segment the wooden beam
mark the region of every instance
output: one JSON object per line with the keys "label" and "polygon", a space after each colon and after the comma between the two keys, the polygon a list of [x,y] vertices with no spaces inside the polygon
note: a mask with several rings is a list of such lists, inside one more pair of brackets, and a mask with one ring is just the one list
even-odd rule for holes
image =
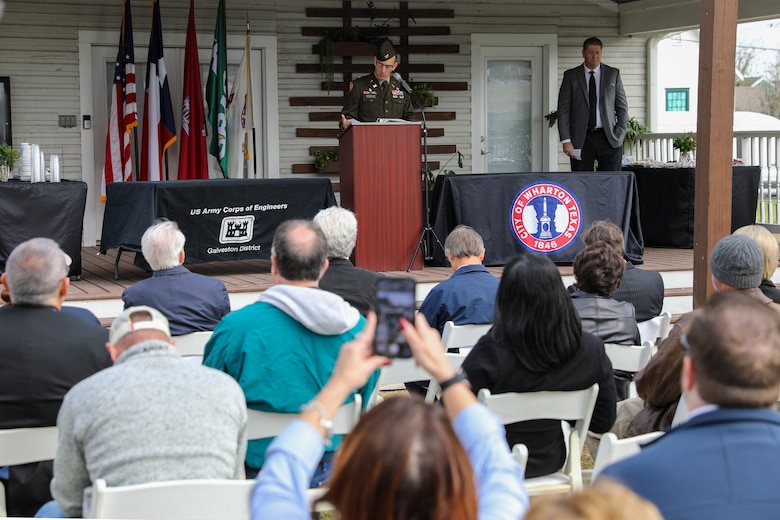
{"label": "wooden beam", "polygon": [[735,79],[734,78],[738,0],[701,0],[699,76],[695,192],[693,308],[701,307],[714,292],[708,262],[712,249],[716,242],[731,232],[732,180],[732,150]]}

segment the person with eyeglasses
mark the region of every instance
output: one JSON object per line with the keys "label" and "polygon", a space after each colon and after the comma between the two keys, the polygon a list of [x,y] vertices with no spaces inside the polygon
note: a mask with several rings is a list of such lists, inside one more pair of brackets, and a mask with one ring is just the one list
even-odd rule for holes
{"label": "person with eyeglasses", "polygon": [[[659,344],[657,353],[635,378],[638,396],[644,401],[643,406],[630,420],[624,435],[631,436],[667,429],[672,423],[682,391],[680,387],[680,372],[682,368],[684,353],[682,337],[689,332],[699,311],[692,311],[681,316],[666,339]],[[780,315],[780,306],[764,295],[759,288],[762,278],[764,262],[763,252],[754,240],[744,235],[729,235],[720,240],[713,248],[709,261],[713,285],[718,292],[738,291],[744,293]],[[626,420],[627,411],[623,409],[636,408],[635,399],[630,399],[619,403],[616,424]],[[620,437],[621,432],[612,430]]]}
{"label": "person with eyeglasses", "polygon": [[[54,426],[65,394],[74,384],[113,364],[105,345],[109,334],[106,328],[61,310],[70,286],[68,258],[56,242],[48,238],[34,238],[18,245],[8,257],[0,282],[10,296],[11,304],[0,308],[0,429]],[[44,502],[51,500],[49,485],[52,475],[52,466],[50,462],[11,467],[8,478],[7,509],[9,516],[32,516]]]}
{"label": "person with eyeglasses", "polygon": [[598,477],[596,486],[604,479],[612,479],[626,486],[656,505],[666,520],[747,518],[758,520],[777,518],[780,505],[776,484],[780,478],[780,416],[775,409],[780,391],[780,318],[773,304],[767,305],[745,290],[730,290],[714,294],[693,320],[688,332],[680,336],[684,351],[677,379],[689,411],[687,420],[641,448],[641,453],[607,467]]}
{"label": "person with eyeglasses", "polygon": [[350,90],[342,110],[339,128],[343,131],[350,127],[352,119],[362,122],[374,122],[380,119],[402,119],[413,122],[416,118],[414,113],[410,94],[403,89],[399,81],[391,75],[399,65],[397,54],[390,40],[384,40],[379,46],[373,60],[374,68],[372,73],[356,79],[350,83]]}

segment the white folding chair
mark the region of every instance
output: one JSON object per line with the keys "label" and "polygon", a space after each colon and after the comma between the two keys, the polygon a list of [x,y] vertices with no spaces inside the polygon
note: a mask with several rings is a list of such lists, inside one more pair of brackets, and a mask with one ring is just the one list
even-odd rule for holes
{"label": "white folding chair", "polygon": [[[247,428],[248,440],[260,439],[277,436],[289,424],[299,417],[299,413],[281,413],[260,411],[247,408]],[[341,406],[333,419],[333,434],[348,434],[360,418],[362,403],[362,397],[355,393],[354,400]]]}
{"label": "white folding chair", "polygon": [[199,331],[172,337],[175,343],[175,348],[183,357],[194,356],[203,356],[205,346],[213,334],[213,331]]}
{"label": "white folding chair", "polygon": [[671,321],[672,315],[668,310],[660,315],[661,320],[657,334],[655,343],[656,345],[668,337],[671,327]]}
{"label": "white folding chair", "polygon": [[640,452],[643,445],[661,436],[664,432],[659,431],[647,433],[642,435],[620,439],[612,432],[608,432],[602,435],[597,456],[596,456],[592,473],[592,482],[594,482],[603,469],[611,464],[634,455]]}
{"label": "white folding chair", "polygon": [[112,519],[177,520],[250,520],[250,495],[255,484],[254,480],[204,479],[166,481],[114,487],[108,487],[104,479],[97,479],[93,484],[90,518]]}
{"label": "white folding chair", "polygon": [[[0,430],[0,467],[17,465],[54,459],[58,444],[58,430],[56,426],[48,427],[19,428]],[[5,490],[4,486],[0,485],[0,517],[5,517],[7,513],[6,509]]]}
{"label": "white folding chair", "polygon": [[458,348],[460,354],[467,354],[480,338],[486,334],[492,326],[492,324],[476,324],[456,325],[451,320],[445,323],[442,333],[442,343],[446,349],[451,349]]}
{"label": "white folding chair", "polygon": [[686,421],[688,414],[688,407],[687,402],[683,394],[681,394],[678,403],[675,413],[672,420],[671,426],[674,427]]}
{"label": "white folding chair", "polygon": [[[445,355],[453,369],[457,372],[460,368],[467,355],[464,353],[451,353],[447,352]],[[431,403],[435,401],[436,397],[440,391],[440,387],[438,383],[435,379],[431,378],[428,386],[428,390],[425,399],[426,402]]]}
{"label": "white folding chair", "polygon": [[[481,389],[478,394],[479,401],[496,414],[505,425],[524,421],[543,419],[554,419],[564,421],[574,420],[575,424],[570,433],[567,461],[562,471],[525,480],[529,496],[553,493],[562,493],[582,490],[581,454],[598,393],[598,383],[586,389],[575,391],[546,391],[519,393],[508,393],[492,395],[488,389]],[[518,460],[522,457],[522,448],[513,448],[513,452]]]}
{"label": "white folding chair", "polygon": [[380,389],[385,390],[403,389],[406,382],[424,381],[428,381],[432,378],[427,371],[417,364],[416,360],[412,358],[397,358],[392,360],[392,364],[381,367],[379,377],[369,400],[369,406],[374,406],[378,402]]}
{"label": "white folding chair", "polygon": [[[619,370],[633,374],[639,372],[649,362],[653,350],[654,344],[649,341],[645,341],[642,346],[624,345],[605,343],[605,350],[612,364],[614,370]],[[629,388],[629,393],[628,397],[637,397],[635,382],[631,381]]]}
{"label": "white folding chair", "polygon": [[646,321],[638,323],[638,327],[640,332],[640,337],[643,344],[649,341],[655,346],[668,336],[670,328],[672,314],[667,311],[659,315]]}

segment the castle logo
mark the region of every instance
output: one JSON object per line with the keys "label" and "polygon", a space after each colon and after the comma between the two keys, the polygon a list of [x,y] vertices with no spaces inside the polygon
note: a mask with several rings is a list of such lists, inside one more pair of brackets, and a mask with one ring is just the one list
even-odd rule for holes
{"label": "castle logo", "polygon": [[253,228],[255,217],[254,215],[246,215],[244,216],[232,216],[223,218],[221,225],[219,240],[222,244],[233,243],[245,243],[251,241],[253,236]]}
{"label": "castle logo", "polygon": [[575,196],[562,186],[549,182],[541,182],[528,185],[519,192],[511,206],[509,220],[515,237],[523,246],[532,251],[549,254],[560,251],[570,246],[577,237],[581,229],[581,207]]}

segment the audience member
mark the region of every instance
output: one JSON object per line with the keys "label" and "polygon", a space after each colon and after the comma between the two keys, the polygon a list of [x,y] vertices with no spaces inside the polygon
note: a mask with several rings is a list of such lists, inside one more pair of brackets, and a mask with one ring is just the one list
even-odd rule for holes
{"label": "audience member", "polygon": [[355,246],[358,228],[357,220],[351,211],[337,206],[333,206],[319,211],[313,219],[315,225],[323,232],[327,241],[329,266],[319,283],[320,288],[340,296],[357,309],[364,317],[370,309],[374,307],[376,300],[376,283],[383,275],[368,270],[355,267],[349,259]]}
{"label": "audience member", "polygon": [[777,268],[779,252],[778,247],[778,242],[774,235],[764,227],[760,225],[748,225],[738,229],[732,234],[739,235],[744,235],[750,237],[758,244],[762,251],[764,256],[764,265],[762,274],[762,278],[759,288],[765,296],[771,299],[776,303],[780,303],[780,291],[771,280]]}
{"label": "audience member", "polygon": [[492,323],[496,294],[500,280],[488,272],[482,263],[485,253],[485,249],[482,237],[471,227],[459,224],[446,238],[444,247],[453,272],[450,278],[436,285],[427,295],[420,307],[420,311],[426,318],[429,324],[442,333],[446,321],[453,321],[456,325],[471,324],[483,324]]}
{"label": "audience member", "polygon": [[[364,326],[365,320],[358,311],[339,296],[318,288],[318,282],[328,266],[326,237],[308,220],[290,220],[282,223],[276,230],[271,251],[271,269],[274,285],[262,293],[257,302],[231,313],[220,322],[206,346],[203,363],[228,373],[238,381],[245,394],[247,405],[251,408],[269,412],[296,413],[322,389],[331,374],[342,344],[353,339]],[[246,461],[247,475],[251,476],[263,466],[266,450],[272,438],[249,441]],[[325,454],[313,483],[319,485],[328,478],[333,451]],[[375,375],[359,390],[366,404],[376,381]],[[335,438],[333,448],[337,448],[339,439]]]}
{"label": "audience member", "polygon": [[[646,367],[638,373],[635,379],[639,397],[644,400],[644,406],[631,420],[624,435],[629,436],[666,429],[671,425],[681,393],[679,381],[683,360],[682,335],[688,331],[697,311],[692,311],[681,316],[666,339],[659,344],[657,354],[652,357]],[[729,291],[739,291],[747,294],[776,312],[780,312],[780,306],[776,305],[758,289],[761,280],[764,261],[762,251],[753,239],[743,235],[731,235],[723,238],[713,248],[709,262],[713,285],[718,292]]]}
{"label": "audience member", "polygon": [[[437,332],[426,324],[423,316],[418,313],[415,325],[402,321],[403,332],[416,359],[442,386],[444,407],[424,404],[418,397],[392,397],[368,411],[340,447],[327,493],[321,498],[336,507],[338,518],[390,520],[412,519],[501,520],[519,520],[529,505],[521,470],[502,441],[503,430],[497,418],[480,404],[447,361]],[[278,436],[269,448],[268,457],[252,495],[252,518],[309,518],[304,490],[329,439],[324,425],[353,390],[364,385],[374,371],[389,360],[371,354],[371,342],[376,320],[371,312],[366,328],[356,339],[343,347],[330,380],[297,420]]]}
{"label": "audience member", "polygon": [[107,349],[115,363],[112,367],[90,377],[73,387],[65,397],[58,417],[59,441],[51,489],[56,502],[47,504],[39,515],[57,517],[57,509],[68,517],[81,517],[90,511],[91,484],[97,478],[105,479],[109,487],[181,479],[226,479],[243,477],[243,460],[246,447],[246,405],[240,387],[229,377],[213,369],[182,361],[171,342],[168,321],[158,310],[140,305],[126,310],[112,323]]}
{"label": "audience member", "polygon": [[197,331],[213,330],[222,317],[230,312],[230,303],[226,287],[221,280],[194,273],[182,265],[185,258],[185,237],[175,222],[164,220],[156,222],[146,230],[141,240],[143,256],[154,271],[152,277],[138,282],[124,290],[122,297],[126,309],[130,307],[143,305],[153,307],[163,313],[169,321],[172,335],[177,336]]}
{"label": "audience member", "polygon": [[573,266],[576,290],[571,294],[574,306],[580,317],[583,330],[598,336],[606,343],[637,345],[641,343],[633,305],[627,302],[620,302],[610,297],[620,283],[625,265],[624,260],[613,250],[603,242],[598,241],[583,249],[575,256]]}
{"label": "audience member", "polygon": [[[69,258],[52,239],[34,238],[18,245],[9,255],[0,281],[14,303],[0,308],[0,429],[54,426],[63,397],[70,388],[83,379],[111,365],[111,360],[104,347],[109,335],[106,329],[68,313],[60,312],[69,288]],[[52,498],[48,487],[52,476],[51,462],[11,467],[7,491],[7,509],[9,516],[30,516],[44,503]]]}
{"label": "audience member", "polygon": [[523,520],[664,520],[659,511],[652,503],[642,498],[626,487],[604,478],[596,484],[581,492],[570,494],[558,494],[536,497]]}
{"label": "audience member", "polygon": [[[635,307],[636,322],[643,322],[651,319],[661,314],[664,300],[664,284],[662,276],[656,272],[637,268],[630,261],[626,261],[623,276],[616,290],[612,293],[611,298],[621,301],[630,303]],[[621,258],[625,258],[623,231],[616,225],[609,221],[594,221],[589,228],[583,233],[582,238],[583,243],[588,246],[598,241],[603,241],[618,254]]]}
{"label": "audience member", "polygon": [[[608,431],[615,419],[616,397],[612,366],[600,339],[582,329],[579,317],[563,284],[558,270],[549,258],[538,254],[524,253],[514,258],[505,266],[498,290],[493,328],[475,346],[464,361],[463,366],[475,394],[484,387],[495,393],[585,389],[598,382],[599,391],[590,427],[596,434]],[[567,451],[559,421],[544,420],[507,425],[508,446],[523,442],[530,450],[525,476],[532,477],[551,473],[563,467]]]}
{"label": "audience member", "polygon": [[713,296],[701,313],[695,318],[682,342],[684,353],[680,378],[683,393],[690,412],[688,420],[642,448],[639,454],[606,468],[602,474],[625,484],[658,507],[666,520],[705,518],[712,520],[743,518],[754,520],[777,519],[780,501],[775,485],[780,479],[780,416],[774,408],[780,391],[780,315],[743,291],[727,291]]}

